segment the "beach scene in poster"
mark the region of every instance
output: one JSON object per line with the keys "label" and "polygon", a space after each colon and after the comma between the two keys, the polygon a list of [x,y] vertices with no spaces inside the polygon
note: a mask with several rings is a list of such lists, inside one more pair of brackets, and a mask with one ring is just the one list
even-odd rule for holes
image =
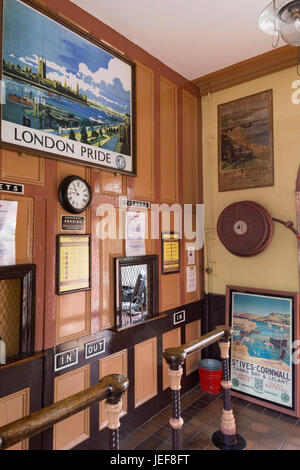
{"label": "beach scene in poster", "polygon": [[232,320],[233,332],[231,362],[231,377],[233,389],[287,406],[292,406],[292,397],[293,375],[291,351],[292,339],[292,299],[262,295],[232,292]]}
{"label": "beach scene in poster", "polygon": [[272,90],[261,93],[223,104],[219,106],[219,185],[221,191],[247,188],[265,186],[273,184],[273,134],[272,111]]}
{"label": "beach scene in poster", "polygon": [[[63,149],[65,142],[65,150],[74,148],[73,143],[81,143],[84,147],[111,151],[126,157],[132,157],[132,66],[72,31],[17,0],[4,0],[2,59],[2,79],[4,86],[2,100],[2,122],[15,124],[14,132],[16,140],[33,135],[42,142],[44,135],[49,136],[47,142],[60,142],[55,151]],[[124,165],[125,159],[119,158],[120,165]],[[32,130],[24,134],[24,127]],[[2,140],[6,139],[2,129]]]}

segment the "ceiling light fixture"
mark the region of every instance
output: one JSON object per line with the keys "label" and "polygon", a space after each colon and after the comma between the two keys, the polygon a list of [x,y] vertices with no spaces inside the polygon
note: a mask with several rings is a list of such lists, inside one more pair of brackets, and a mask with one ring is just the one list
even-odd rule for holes
{"label": "ceiling light fixture", "polygon": [[273,48],[276,48],[281,37],[287,44],[298,48],[298,57],[297,72],[300,77],[300,0],[273,0],[262,12],[259,18],[259,26],[263,32],[273,36]]}
{"label": "ceiling light fixture", "polygon": [[260,16],[259,23],[260,28],[266,33],[273,36],[273,47],[277,47],[280,37],[288,44],[292,46],[299,47],[300,45],[300,0],[273,0],[264,10]]}

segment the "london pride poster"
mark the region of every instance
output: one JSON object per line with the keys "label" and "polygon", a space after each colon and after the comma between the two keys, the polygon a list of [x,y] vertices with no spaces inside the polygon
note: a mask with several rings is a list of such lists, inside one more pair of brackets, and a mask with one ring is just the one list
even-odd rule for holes
{"label": "london pride poster", "polygon": [[232,390],[290,409],[294,408],[294,379],[292,355],[293,335],[293,323],[295,299],[294,295],[278,295],[269,293],[249,292],[230,286],[227,290],[227,314],[233,328],[231,359],[231,372]]}
{"label": "london pride poster", "polygon": [[28,3],[17,0],[2,0],[3,16],[2,59],[1,141],[39,152],[43,151],[51,156],[74,159],[78,162],[131,174],[135,174],[134,115],[134,100],[135,65],[122,56],[80,34],[42,12]]}

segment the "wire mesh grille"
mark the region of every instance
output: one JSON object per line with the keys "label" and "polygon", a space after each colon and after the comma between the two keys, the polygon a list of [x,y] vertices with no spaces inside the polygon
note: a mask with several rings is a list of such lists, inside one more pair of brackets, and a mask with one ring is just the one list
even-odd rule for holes
{"label": "wire mesh grille", "polygon": [[138,265],[124,266],[121,268],[122,290],[122,311],[131,310],[131,313],[136,312],[141,312],[142,310],[145,315],[147,312],[147,307],[149,296],[148,289],[148,285],[147,278],[148,268],[147,264],[142,265],[140,264],[136,264]]}
{"label": "wire mesh grille", "polygon": [[6,344],[6,353],[7,357],[11,357],[20,353],[20,337],[21,315],[21,279],[4,279],[0,280],[0,334]]}

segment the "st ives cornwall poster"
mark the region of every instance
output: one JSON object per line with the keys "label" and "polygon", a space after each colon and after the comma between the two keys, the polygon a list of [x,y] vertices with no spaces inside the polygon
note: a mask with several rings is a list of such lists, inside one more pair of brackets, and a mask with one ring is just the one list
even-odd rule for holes
{"label": "st ives cornwall poster", "polygon": [[133,80],[134,66],[128,61],[99,46],[28,5],[18,0],[3,0],[2,82],[2,99],[1,140],[8,143],[78,160],[84,163],[116,169],[130,173],[134,170],[133,157],[134,152],[132,135],[133,119]]}
{"label": "st ives cornwall poster", "polygon": [[286,407],[293,408],[293,378],[292,351],[293,299],[273,296],[238,292],[231,291],[231,315],[233,331],[231,362],[231,373],[232,389]]}

